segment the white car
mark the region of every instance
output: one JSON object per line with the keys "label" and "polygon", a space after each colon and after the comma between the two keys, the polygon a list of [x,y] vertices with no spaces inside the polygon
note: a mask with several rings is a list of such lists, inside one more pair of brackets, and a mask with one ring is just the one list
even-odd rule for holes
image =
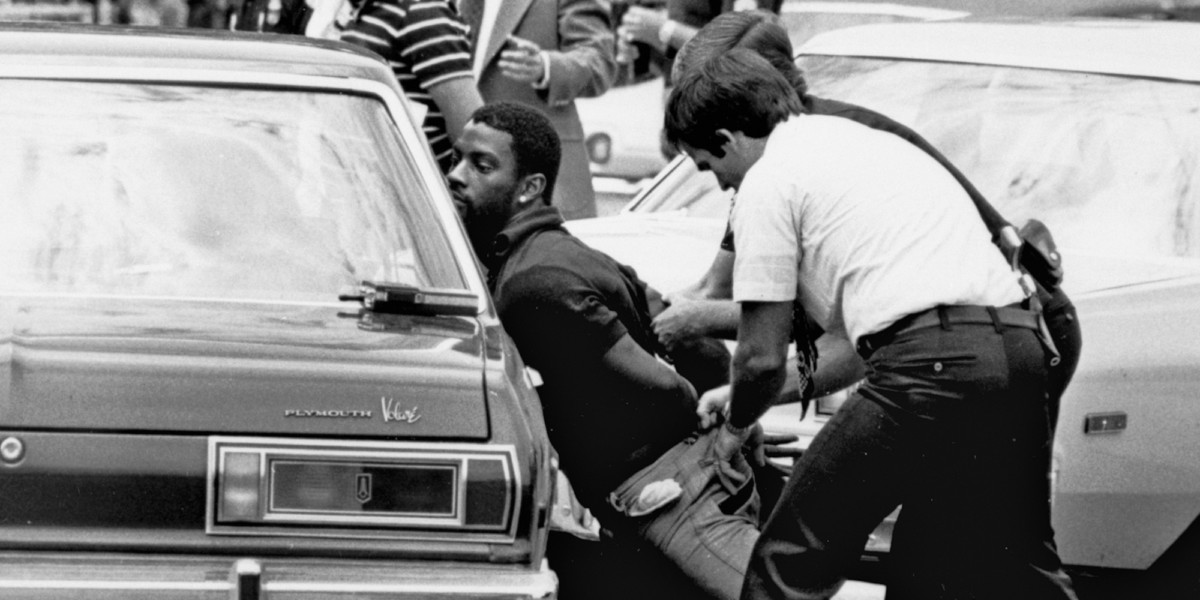
{"label": "white car", "polygon": [[[951,158],[1010,220],[1018,224],[1035,217],[1048,225],[1064,255],[1065,287],[1077,305],[1085,341],[1081,361],[1062,402],[1053,462],[1053,524],[1060,553],[1086,599],[1100,593],[1123,597],[1197,597],[1200,582],[1200,390],[1200,24],[1098,20],[965,21],[861,26],[822,34],[798,50],[813,94],[866,106],[912,126]],[[668,292],[693,282],[704,272],[716,250],[730,202],[709,173],[697,173],[690,160],[674,161],[616,217],[571,223],[570,228],[589,243],[634,266],[644,279]],[[811,437],[836,398],[817,403],[822,410],[800,422],[769,412],[767,427]]]}
{"label": "white car", "polygon": [[[662,77],[614,88],[597,98],[578,99],[576,103],[584,129],[593,175],[634,180],[652,177],[668,163],[659,140],[663,119],[664,83]],[[780,9],[780,19],[789,32],[793,47],[797,47],[817,33],[862,24],[953,19],[967,16],[965,11],[887,3],[865,2],[821,2],[802,0],[785,0]]]}

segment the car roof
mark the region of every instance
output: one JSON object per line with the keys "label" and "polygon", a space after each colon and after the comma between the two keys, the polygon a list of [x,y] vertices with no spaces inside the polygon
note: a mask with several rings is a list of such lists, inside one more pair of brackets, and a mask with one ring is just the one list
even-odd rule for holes
{"label": "car roof", "polygon": [[149,68],[185,72],[189,70],[255,72],[279,74],[370,79],[395,88],[394,77],[385,63],[374,54],[353,45],[292,35],[236,32],[199,29],[134,27],[27,22],[23,23],[0,23],[0,67],[64,67]]}
{"label": "car roof", "polygon": [[1192,81],[1200,81],[1200,23],[1166,22],[1094,18],[1064,19],[982,19],[867,25],[836,30],[818,35],[799,49],[799,54],[869,57],[996,65]]}

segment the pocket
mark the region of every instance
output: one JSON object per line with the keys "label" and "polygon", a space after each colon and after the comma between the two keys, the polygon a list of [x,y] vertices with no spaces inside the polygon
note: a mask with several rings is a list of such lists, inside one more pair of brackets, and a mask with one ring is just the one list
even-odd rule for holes
{"label": "pocket", "polygon": [[673,448],[653,463],[643,468],[618,486],[608,497],[608,503],[617,512],[631,518],[638,518],[657,513],[678,502],[682,494],[680,479],[683,475],[679,470],[677,463],[678,449]]}
{"label": "pocket", "polygon": [[907,408],[918,414],[925,414],[922,405],[930,401],[958,399],[968,395],[987,394],[1007,387],[1007,359],[1004,352],[1003,337],[990,325],[966,325],[956,324],[949,331],[937,329],[923,330],[899,338],[873,355],[871,359],[876,376],[872,382],[877,389],[901,408]]}

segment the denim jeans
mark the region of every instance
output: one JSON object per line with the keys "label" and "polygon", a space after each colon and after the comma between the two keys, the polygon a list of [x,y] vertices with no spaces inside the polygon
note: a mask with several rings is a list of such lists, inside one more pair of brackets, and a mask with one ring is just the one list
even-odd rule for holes
{"label": "denim jeans", "polygon": [[951,324],[903,332],[867,357],[867,380],[828,422],[799,461],[754,550],[741,598],[830,598],[842,584],[846,571],[858,560],[870,531],[897,506],[902,504],[889,557],[888,599],[930,600],[968,598],[1010,599],[1075,598],[1055,548],[1050,521],[1048,465],[1052,437],[1047,404],[1046,355],[1033,329],[974,324]]}
{"label": "denim jeans", "polygon": [[[717,433],[716,428],[678,443],[656,461],[622,483],[610,496],[612,507],[622,515],[614,531],[619,535],[632,535],[655,548],[680,568],[689,579],[714,598],[732,600],[738,598],[751,550],[757,538],[759,500],[750,466],[740,453],[727,463],[717,458],[712,445]],[[669,479],[677,482],[682,489],[679,498],[648,514],[637,516],[628,515],[645,485]]]}

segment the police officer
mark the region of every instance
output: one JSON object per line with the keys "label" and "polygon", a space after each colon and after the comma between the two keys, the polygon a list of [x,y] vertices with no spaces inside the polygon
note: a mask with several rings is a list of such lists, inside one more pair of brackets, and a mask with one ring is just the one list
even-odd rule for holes
{"label": "police officer", "polygon": [[799,462],[754,551],[741,598],[828,598],[837,591],[875,524],[902,502],[890,559],[901,566],[887,588],[890,598],[1074,598],[1053,544],[1046,473],[1051,433],[1046,418],[1046,348],[1040,334],[1040,314],[1020,307],[1024,294],[958,181],[925,153],[895,136],[841,118],[807,114],[792,85],[767,61],[754,52],[735,48],[681,77],[667,104],[666,137],[723,185],[740,193],[731,218],[738,245],[732,291],[741,308],[731,396],[705,395],[701,412],[729,411],[716,447],[718,457],[736,451],[747,430],[775,399],[782,383],[795,298],[822,329],[851,340],[867,365],[867,378],[817,436]]}

